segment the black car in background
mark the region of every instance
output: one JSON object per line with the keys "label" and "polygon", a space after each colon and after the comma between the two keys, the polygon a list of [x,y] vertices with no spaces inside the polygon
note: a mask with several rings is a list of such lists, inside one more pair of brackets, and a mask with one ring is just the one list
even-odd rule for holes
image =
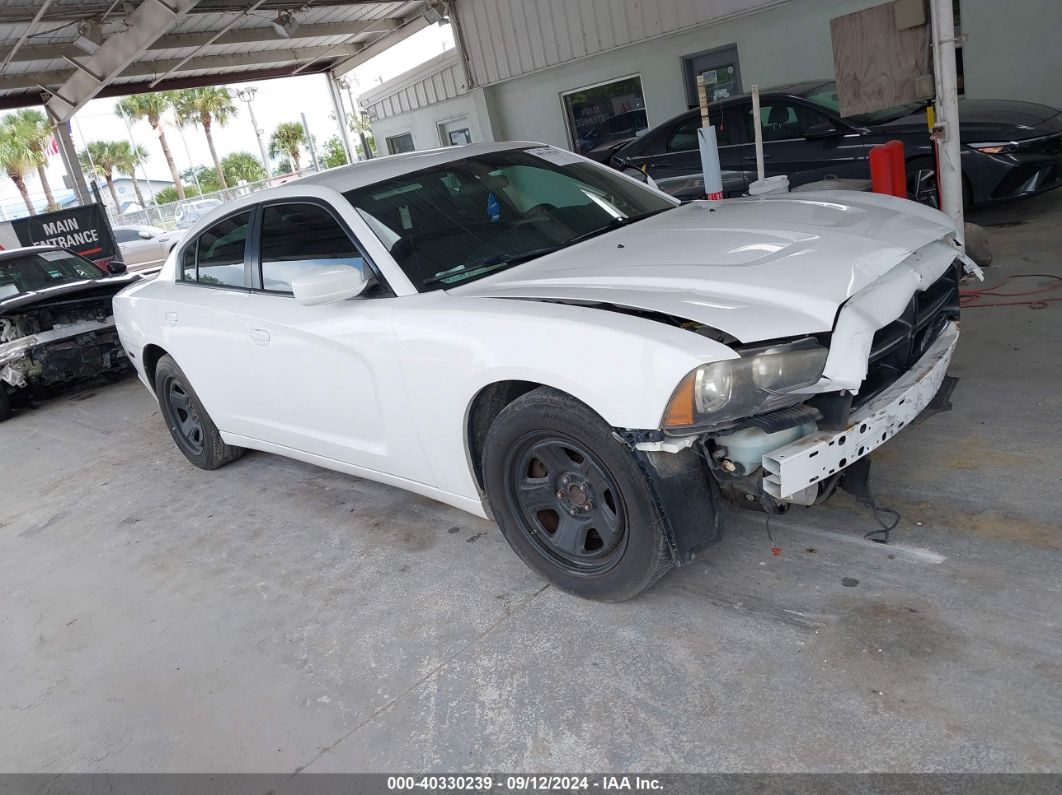
{"label": "black car in background", "polygon": [[[829,80],[788,85],[761,93],[761,114],[766,176],[787,174],[791,187],[832,177],[869,179],[869,149],[894,138],[904,142],[909,193],[914,194],[916,175],[931,176],[935,167],[924,106],[911,104],[846,118],[840,117],[836,84]],[[1019,101],[962,99],[959,103],[965,204],[976,205],[1034,194],[1062,185],[1062,112],[1049,106]],[[615,152],[609,164],[630,174],[647,173],[661,188],[687,199],[701,169],[697,140],[700,115],[696,109],[671,119]],[[726,195],[741,195],[756,176],[751,97],[742,95],[713,104],[709,109],[710,120],[716,127]]]}

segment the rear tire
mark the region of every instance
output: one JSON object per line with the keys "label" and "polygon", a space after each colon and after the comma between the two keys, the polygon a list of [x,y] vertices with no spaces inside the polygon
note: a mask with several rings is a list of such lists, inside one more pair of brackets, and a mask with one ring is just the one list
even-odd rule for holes
{"label": "rear tire", "polygon": [[217,427],[209,416],[187,378],[173,358],[167,354],[158,359],[155,376],[155,390],[163,417],[177,446],[190,462],[201,469],[214,470],[243,456],[244,449],[226,444],[222,439]]}
{"label": "rear tire", "polygon": [[9,394],[8,393],[8,388],[6,383],[0,382],[0,423],[10,418],[12,411]]}
{"label": "rear tire", "polygon": [[660,579],[673,564],[662,523],[644,477],[627,448],[615,439],[611,428],[587,406],[556,390],[542,387],[525,394],[503,409],[491,426],[484,445],[483,470],[487,494],[494,516],[510,545],[527,565],[556,587],[580,597],[604,601],[621,601],[637,595]]}

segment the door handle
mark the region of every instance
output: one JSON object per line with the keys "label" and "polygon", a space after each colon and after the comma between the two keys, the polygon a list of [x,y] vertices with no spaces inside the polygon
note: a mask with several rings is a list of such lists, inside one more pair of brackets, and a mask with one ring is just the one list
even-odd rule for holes
{"label": "door handle", "polygon": [[178,313],[173,311],[167,311],[165,314],[165,319],[168,324],[173,325],[177,324],[179,320]]}
{"label": "door handle", "polygon": [[267,345],[271,339],[269,332],[263,329],[251,329],[249,333],[251,338],[256,344],[263,345]]}
{"label": "door handle", "polygon": [[[755,161],[757,156],[752,155],[750,156],[745,156],[743,159],[747,161]],[[764,154],[763,156],[764,160],[769,160],[772,156],[769,154]]]}

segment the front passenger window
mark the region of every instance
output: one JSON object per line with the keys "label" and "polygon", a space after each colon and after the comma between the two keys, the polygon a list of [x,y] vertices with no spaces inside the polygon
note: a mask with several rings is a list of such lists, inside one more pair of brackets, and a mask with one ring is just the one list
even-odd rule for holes
{"label": "front passenger window", "polygon": [[262,285],[266,291],[292,293],[291,281],[313,269],[343,264],[365,270],[365,264],[362,255],[345,231],[328,211],[316,205],[305,203],[266,206],[263,214],[261,240]]}

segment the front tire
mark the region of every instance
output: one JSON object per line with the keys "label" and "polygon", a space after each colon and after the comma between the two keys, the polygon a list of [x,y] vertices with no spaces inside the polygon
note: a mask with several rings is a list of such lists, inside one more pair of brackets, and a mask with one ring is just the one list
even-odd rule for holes
{"label": "front tire", "polygon": [[[919,157],[912,159],[905,164],[908,198],[915,201],[919,201],[937,209],[941,208],[936,183],[936,162],[934,157]],[[973,205],[971,187],[965,175],[962,175],[963,206],[964,212],[972,209]]]}
{"label": "front tire", "polygon": [[611,428],[587,406],[556,390],[542,387],[523,395],[504,409],[491,426],[484,445],[483,470],[488,499],[504,537],[524,562],[556,587],[581,597],[604,601],[620,601],[631,598],[657,582],[673,563],[662,523],[643,476],[626,447],[615,439]]}
{"label": "front tire", "polygon": [[219,430],[206,411],[186,376],[172,357],[167,354],[161,357],[157,363],[155,377],[155,390],[163,417],[177,446],[189,461],[198,468],[212,470],[238,459],[245,452],[243,448],[228,445],[221,438]]}

